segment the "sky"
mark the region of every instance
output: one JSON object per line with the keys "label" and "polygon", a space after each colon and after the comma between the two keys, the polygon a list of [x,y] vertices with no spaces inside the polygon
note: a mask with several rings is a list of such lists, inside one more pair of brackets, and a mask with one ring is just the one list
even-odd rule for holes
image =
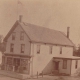
{"label": "sky", "polygon": [[73,42],[76,45],[80,44],[80,0],[0,0],[0,34],[4,36],[5,37],[6,35],[12,27],[13,25],[19,17],[19,15],[23,15],[23,22],[25,22],[41,26],[46,27],[52,29],[53,29],[64,32],[66,35],[67,31],[67,27],[70,27],[70,38]]}

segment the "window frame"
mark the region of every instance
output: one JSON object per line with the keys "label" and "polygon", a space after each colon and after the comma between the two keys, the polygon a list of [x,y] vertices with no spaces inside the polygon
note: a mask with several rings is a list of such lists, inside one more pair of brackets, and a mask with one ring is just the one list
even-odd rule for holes
{"label": "window frame", "polygon": [[[65,58],[63,61],[63,69],[67,69],[67,60]],[[65,64],[66,64],[66,65],[65,66]]]}
{"label": "window frame", "polygon": [[[24,53],[25,51],[25,44],[21,44],[21,53]],[[23,52],[23,48],[24,46],[24,50]]]}
{"label": "window frame", "polygon": [[10,52],[14,52],[14,44],[12,42],[10,45]]}
{"label": "window frame", "polygon": [[50,51],[49,49],[50,52],[48,53],[52,54],[53,46],[50,46]]}
{"label": "window frame", "polygon": [[37,45],[37,54],[40,54],[40,45]]}
{"label": "window frame", "polygon": [[12,35],[12,40],[15,40],[16,36],[16,32],[13,32]]}
{"label": "window frame", "polygon": [[7,57],[7,63],[6,61],[7,65],[13,65],[13,58],[11,57]]}
{"label": "window frame", "polygon": [[75,60],[75,69],[79,68],[78,67],[78,60]]}
{"label": "window frame", "polygon": [[62,54],[62,45],[60,48],[60,54]]}
{"label": "window frame", "polygon": [[24,31],[21,31],[20,36],[20,40],[24,40]]}

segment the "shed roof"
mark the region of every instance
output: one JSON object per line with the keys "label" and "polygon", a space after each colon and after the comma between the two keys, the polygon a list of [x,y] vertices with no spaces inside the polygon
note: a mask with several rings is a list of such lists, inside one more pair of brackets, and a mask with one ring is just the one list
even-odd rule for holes
{"label": "shed roof", "polygon": [[70,56],[61,55],[53,57],[55,59],[69,59],[76,60],[80,60],[80,57],[74,56]]}

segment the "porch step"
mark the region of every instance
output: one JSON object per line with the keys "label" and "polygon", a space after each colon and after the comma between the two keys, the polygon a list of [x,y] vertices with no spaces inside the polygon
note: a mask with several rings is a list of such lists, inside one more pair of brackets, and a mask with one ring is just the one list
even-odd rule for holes
{"label": "porch step", "polygon": [[21,79],[25,79],[30,77],[30,76],[26,74],[22,74],[10,71],[2,70],[0,70],[0,74],[3,75],[14,78]]}
{"label": "porch step", "polygon": [[58,70],[54,70],[53,73],[54,74],[59,74],[59,71]]}

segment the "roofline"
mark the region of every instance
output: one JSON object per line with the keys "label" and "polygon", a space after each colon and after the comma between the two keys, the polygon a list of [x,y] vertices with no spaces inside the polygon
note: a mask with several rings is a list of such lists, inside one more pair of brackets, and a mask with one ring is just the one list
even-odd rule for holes
{"label": "roofline", "polygon": [[31,58],[31,56],[29,55],[23,55],[17,54],[13,53],[15,54],[4,53],[4,56],[15,56],[24,57]]}
{"label": "roofline", "polygon": [[63,59],[74,60],[80,60],[80,58],[71,58],[59,57],[53,57],[53,59]]}
{"label": "roofline", "polygon": [[59,32],[65,36],[71,43],[75,46],[75,45],[70,38],[69,38],[64,34],[66,33],[63,34],[60,30]]}
{"label": "roofline", "polygon": [[16,25],[20,25],[20,26],[28,37],[29,39],[30,40],[31,40],[29,36],[28,36],[26,32],[22,27],[18,20],[17,20],[10,30],[9,31],[3,40],[4,42],[8,41],[6,39],[8,38],[8,34],[10,37],[11,33],[10,35],[11,31],[14,31],[12,30],[16,28]]}
{"label": "roofline", "polygon": [[14,24],[6,35],[4,39],[2,40],[6,42],[6,40],[9,34],[10,37],[10,32],[11,32],[13,28],[14,30],[14,26],[18,24],[18,21],[16,21],[15,24]]}
{"label": "roofline", "polygon": [[30,40],[31,41],[30,37],[28,35],[24,29],[23,29],[22,25],[18,22],[21,27],[27,36]]}
{"label": "roofline", "polygon": [[29,41],[33,43],[39,43],[47,45],[45,44],[47,44],[59,46],[71,47],[75,47],[74,46],[68,45],[56,44],[58,43],[54,44],[56,43],[47,43],[34,41],[32,40],[33,41]]}

